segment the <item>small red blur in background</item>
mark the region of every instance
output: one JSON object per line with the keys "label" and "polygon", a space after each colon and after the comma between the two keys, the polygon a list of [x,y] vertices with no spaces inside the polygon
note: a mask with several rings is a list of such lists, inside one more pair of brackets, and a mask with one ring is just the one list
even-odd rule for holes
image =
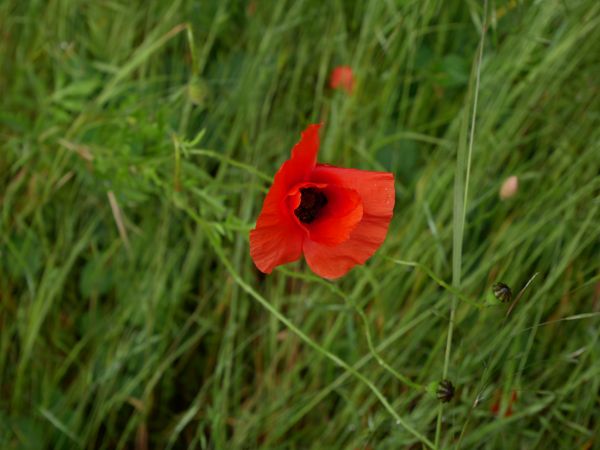
{"label": "small red blur in background", "polygon": [[[517,392],[513,390],[510,397],[507,409],[505,411],[503,416],[508,417],[512,416],[513,412],[513,405],[518,399]],[[501,395],[498,395],[496,401],[491,405],[490,410],[494,415],[498,415],[500,411],[501,403]]]}
{"label": "small red blur in background", "polygon": [[331,74],[330,81],[330,87],[333,89],[344,89],[348,94],[352,94],[354,86],[354,77],[352,69],[350,66],[338,66],[333,69]]}

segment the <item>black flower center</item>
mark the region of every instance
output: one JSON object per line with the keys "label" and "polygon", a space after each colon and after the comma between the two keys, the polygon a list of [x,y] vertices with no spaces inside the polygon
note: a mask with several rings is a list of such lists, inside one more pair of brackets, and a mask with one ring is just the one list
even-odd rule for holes
{"label": "black flower center", "polygon": [[294,213],[302,223],[311,223],[316,219],[320,211],[328,202],[327,198],[324,193],[316,188],[310,187],[308,188],[300,188],[301,198],[300,204],[294,211]]}

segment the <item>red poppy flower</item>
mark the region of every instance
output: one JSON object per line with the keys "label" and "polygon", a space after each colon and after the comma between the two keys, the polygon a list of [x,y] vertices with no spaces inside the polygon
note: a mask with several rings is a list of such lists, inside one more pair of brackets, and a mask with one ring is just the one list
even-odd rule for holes
{"label": "red poppy flower", "polygon": [[352,94],[354,86],[354,78],[352,68],[349,66],[338,66],[333,69],[331,74],[330,83],[330,88],[335,89],[342,88],[346,90],[348,94]]}
{"label": "red poppy flower", "polygon": [[301,140],[293,147],[291,158],[282,164],[266,197],[255,227],[250,233],[250,251],[252,259],[260,271],[270,273],[276,266],[297,260],[303,253],[310,268],[317,274],[325,278],[332,279],[342,276],[357,264],[362,264],[371,257],[384,241],[393,212],[395,198],[394,179],[391,173],[342,168],[317,163],[320,125],[310,125],[302,134]]}

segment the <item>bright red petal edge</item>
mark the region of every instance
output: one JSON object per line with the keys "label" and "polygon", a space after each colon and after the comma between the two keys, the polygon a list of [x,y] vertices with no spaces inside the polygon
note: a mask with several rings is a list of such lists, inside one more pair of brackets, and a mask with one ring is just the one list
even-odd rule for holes
{"label": "bright red petal edge", "polygon": [[309,267],[317,274],[328,279],[333,279],[341,277],[357,264],[362,264],[368,260],[384,242],[392,216],[395,201],[394,178],[392,173],[340,168],[332,166],[318,165],[311,175],[311,181],[333,184],[343,187],[356,190],[361,197],[363,206],[363,217],[361,221],[351,234],[348,240],[336,246],[329,246],[306,239],[303,244],[303,252]]}
{"label": "bright red petal edge", "polygon": [[321,124],[314,124],[308,126],[302,133],[301,138],[292,150],[290,159],[284,162],[274,177],[274,181],[265,199],[255,227],[250,233],[250,253],[253,260],[258,269],[265,273],[269,273],[277,266],[299,259],[302,253],[302,245],[304,238],[304,231],[297,224],[292,216],[292,212],[287,208],[285,199],[290,189],[295,185],[303,181],[307,181],[315,167],[320,143],[318,134]]}

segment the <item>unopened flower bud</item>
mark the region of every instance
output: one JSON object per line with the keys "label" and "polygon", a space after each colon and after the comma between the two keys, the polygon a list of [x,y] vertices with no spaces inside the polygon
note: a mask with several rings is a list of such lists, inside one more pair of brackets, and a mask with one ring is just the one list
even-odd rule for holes
{"label": "unopened flower bud", "polygon": [[518,184],[518,177],[513,175],[507,178],[503,183],[500,189],[499,193],[500,199],[505,200],[511,198],[517,194],[519,182]]}
{"label": "unopened flower bud", "polygon": [[454,396],[455,392],[455,388],[452,383],[448,380],[444,378],[438,385],[436,393],[437,398],[443,403],[449,402]]}
{"label": "unopened flower bud", "polygon": [[510,287],[504,283],[498,282],[491,287],[495,297],[499,300],[504,303],[509,302],[512,298],[512,292]]}

